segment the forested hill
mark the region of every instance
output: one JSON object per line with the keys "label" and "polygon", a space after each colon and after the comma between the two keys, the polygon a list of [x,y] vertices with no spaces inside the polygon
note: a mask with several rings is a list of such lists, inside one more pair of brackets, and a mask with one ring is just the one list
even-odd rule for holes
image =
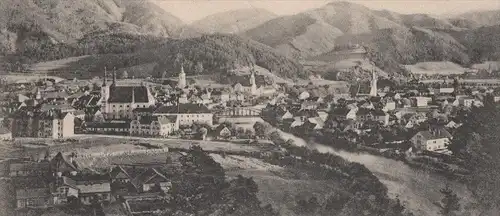
{"label": "forested hill", "polygon": [[[26,50],[21,56],[31,56],[30,61],[43,61],[67,58],[73,56],[87,56],[64,67],[60,71],[70,71],[76,74],[59,74],[63,76],[71,76],[80,75],[85,77],[101,75],[104,67],[128,70],[129,74],[136,76],[162,76],[166,70],[168,75],[177,74],[182,63],[187,74],[210,74],[227,71],[241,66],[257,65],[267,69],[276,74],[287,78],[302,77],[307,77],[301,65],[295,61],[280,54],[270,47],[248,39],[244,39],[238,36],[217,34],[185,39],[172,39],[123,33],[102,33],[89,35],[72,44],[53,45],[42,47],[38,46]],[[133,70],[149,64],[145,72],[143,68],[136,75]]]}

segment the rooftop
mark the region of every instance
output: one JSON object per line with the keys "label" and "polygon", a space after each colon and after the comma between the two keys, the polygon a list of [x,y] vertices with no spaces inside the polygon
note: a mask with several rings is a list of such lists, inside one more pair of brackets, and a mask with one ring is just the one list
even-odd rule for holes
{"label": "rooftop", "polygon": [[191,104],[187,103],[189,104],[179,104],[176,106],[164,106],[160,107],[153,112],[156,113],[169,113],[173,114],[180,113],[184,114],[191,113],[210,113],[210,110],[205,105]]}

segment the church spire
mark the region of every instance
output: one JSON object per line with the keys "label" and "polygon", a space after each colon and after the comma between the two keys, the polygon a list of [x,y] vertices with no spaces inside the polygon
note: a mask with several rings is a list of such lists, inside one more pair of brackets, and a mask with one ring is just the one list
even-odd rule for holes
{"label": "church spire", "polygon": [[104,78],[102,86],[106,86],[107,84],[107,80],[106,82],[107,78],[107,70],[105,66],[104,69],[104,76],[103,80]]}
{"label": "church spire", "polygon": [[375,97],[377,96],[377,77],[374,69],[372,67],[372,79],[371,83],[370,96]]}
{"label": "church spire", "polygon": [[113,81],[112,85],[115,86],[116,86],[116,69],[114,66],[113,71]]}
{"label": "church spire", "polygon": [[181,66],[181,70],[179,74],[178,87],[178,88],[183,89],[186,87],[186,75],[184,71],[182,64]]}

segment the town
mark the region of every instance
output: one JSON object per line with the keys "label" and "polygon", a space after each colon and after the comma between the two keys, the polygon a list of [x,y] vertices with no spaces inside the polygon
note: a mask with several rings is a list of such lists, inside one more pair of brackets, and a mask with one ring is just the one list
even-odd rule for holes
{"label": "town", "polygon": [[[88,80],[67,80],[40,76],[28,81],[3,79],[2,118],[1,140],[8,145],[36,145],[36,139],[55,146],[90,137],[98,137],[112,139],[144,140],[138,145],[147,146],[147,150],[129,150],[129,154],[139,151],[179,155],[163,144],[153,144],[147,139],[177,141],[207,146],[214,142],[235,142],[248,139],[247,145],[260,142],[272,128],[336,148],[353,151],[364,151],[417,164],[423,161],[437,161],[431,167],[447,168],[450,173],[459,172],[450,168],[449,162],[453,155],[449,145],[452,135],[461,125],[470,109],[499,101],[500,97],[498,90],[491,82],[470,84],[457,77],[450,82],[425,83],[416,79],[402,85],[392,83],[381,86],[376,72],[372,69],[368,92],[360,92],[361,86],[354,86],[355,91],[350,91],[347,83],[339,81],[328,81],[316,76],[303,84],[278,83],[258,73],[251,67],[242,75],[238,75],[232,85],[200,84],[188,77],[181,66],[177,77],[165,79],[134,79],[103,68],[103,76]],[[70,149],[57,152],[46,151],[27,158],[12,158],[6,161],[2,175],[14,179],[15,197],[11,197],[16,210],[74,205],[76,201],[84,205],[98,205],[102,203],[118,202],[123,204],[130,214],[142,214],[153,209],[143,201],[161,204],[170,193],[172,170],[165,168],[164,161],[151,163],[140,161],[109,164],[99,172],[79,166],[86,157]]]}

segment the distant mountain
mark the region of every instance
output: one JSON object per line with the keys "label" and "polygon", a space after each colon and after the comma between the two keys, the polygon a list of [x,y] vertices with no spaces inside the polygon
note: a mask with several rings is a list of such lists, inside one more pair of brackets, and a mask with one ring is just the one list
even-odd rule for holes
{"label": "distant mountain", "polygon": [[460,24],[462,22],[466,24],[465,26],[475,27],[500,25],[500,10],[492,10],[488,11],[483,11],[469,12],[452,16],[448,19],[453,23],[458,23]]}
{"label": "distant mountain", "polygon": [[382,29],[396,29],[401,30],[408,29],[412,27],[419,27],[433,29],[455,29],[456,27],[446,20],[441,20],[431,16],[422,14],[404,15],[388,11],[376,11],[355,3],[345,2],[333,2],[323,7],[295,15],[276,18],[244,33],[244,35],[260,42],[268,45],[288,54],[293,57],[307,57],[321,54],[332,50],[335,46],[337,38],[343,35],[358,35],[374,33]]}
{"label": "distant mountain", "polygon": [[254,8],[250,9],[243,9],[224,12],[214,14],[206,17],[200,20],[196,21],[189,26],[201,32],[206,33],[238,33],[246,31],[259,25],[265,22],[277,17],[277,15],[271,12],[264,9]]}
{"label": "distant mountain", "polygon": [[25,46],[64,43],[72,43],[90,33],[102,31],[115,32],[124,32],[138,34],[150,34],[165,37],[181,37],[186,35],[185,26],[180,19],[166,12],[147,0],[89,0],[83,1],[49,0],[20,1],[14,0],[2,0],[0,4],[0,37],[3,41],[0,51],[7,52],[22,51]]}

